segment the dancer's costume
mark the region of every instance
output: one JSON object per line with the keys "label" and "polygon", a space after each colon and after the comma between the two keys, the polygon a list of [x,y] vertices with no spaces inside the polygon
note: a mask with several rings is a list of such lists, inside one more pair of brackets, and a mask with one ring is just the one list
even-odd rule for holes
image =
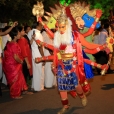
{"label": "dancer's costume", "polygon": [[[60,44],[59,47],[49,45],[38,40],[36,40],[36,42],[38,45],[42,45],[52,50],[53,50],[54,55],[40,58],[36,58],[36,62],[38,62],[46,60],[53,60],[53,63],[52,68],[55,74],[57,74],[58,90],[61,91],[71,91],[75,90],[79,83],[82,87],[85,94],[86,93],[89,91],[90,91],[90,86],[87,81],[86,78],[84,68],[84,62],[91,65],[98,67],[102,69],[107,69],[108,67],[108,65],[100,65],[94,62],[93,62],[86,57],[82,50],[82,46],[83,44],[86,48],[85,47],[84,51],[91,54],[96,53],[106,47],[106,44],[102,45],[100,45],[89,43],[86,40],[85,42],[84,36],[87,36],[93,32],[96,24],[97,24],[98,20],[100,17],[102,13],[102,12],[95,11],[97,12],[97,17],[95,21],[92,24],[88,32],[84,34],[83,35],[78,32],[76,26],[74,19],[75,19],[77,18],[75,17],[80,15],[75,12],[78,12],[81,7],[77,7],[79,6],[75,3],[76,4],[66,7],[65,6],[61,7],[56,5],[56,8],[59,9],[56,13],[55,10],[51,10],[55,12],[53,12],[53,16],[54,18],[59,20],[59,17],[64,9],[68,18],[72,21],[72,33],[71,31],[72,36],[71,43],[67,45],[68,44]],[[62,94],[62,92],[60,92],[62,100],[62,104],[65,106],[66,105],[68,105],[68,102],[67,95],[65,99],[65,97],[66,93],[64,93],[65,95]],[[54,38],[54,40],[56,45],[56,40],[55,38],[56,32],[55,35],[52,33],[46,25],[47,24],[43,24],[45,29],[52,38]],[[83,15],[83,19],[86,15],[87,17],[85,10],[82,10],[81,8],[81,18]],[[40,17],[36,18],[42,23],[42,19]],[[73,91],[72,94],[72,95],[76,95]],[[86,102],[85,98],[84,100],[84,104]],[[80,94],[79,96],[83,96],[83,92],[82,95]],[[39,6],[42,4],[38,4]],[[33,10],[35,8],[34,6]],[[38,14],[37,14],[38,16],[40,15]],[[88,74],[87,71],[86,73]],[[58,113],[61,114],[63,113]],[[84,59],[83,57],[84,55]],[[91,71],[90,69],[89,71]],[[58,8],[59,7],[61,8]],[[86,67],[86,64],[85,65]],[[89,76],[88,77],[89,79]]]}

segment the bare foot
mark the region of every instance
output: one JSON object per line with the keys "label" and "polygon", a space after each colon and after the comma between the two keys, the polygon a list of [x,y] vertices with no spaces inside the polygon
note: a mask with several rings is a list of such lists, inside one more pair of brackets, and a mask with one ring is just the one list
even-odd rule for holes
{"label": "bare foot", "polygon": [[14,99],[22,99],[24,97],[21,96],[17,96],[19,97],[14,97]]}

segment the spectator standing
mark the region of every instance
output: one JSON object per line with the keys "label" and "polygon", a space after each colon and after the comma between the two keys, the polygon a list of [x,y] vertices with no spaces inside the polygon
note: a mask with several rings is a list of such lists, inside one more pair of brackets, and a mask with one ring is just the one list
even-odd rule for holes
{"label": "spectator standing", "polygon": [[20,46],[23,59],[23,73],[26,81],[27,83],[27,79],[29,76],[29,80],[32,75],[32,56],[31,49],[29,43],[29,41],[24,37],[25,33],[24,28],[25,27],[19,26],[18,27],[21,37],[18,41],[19,46]]}
{"label": "spectator standing", "polygon": [[[54,84],[55,85],[56,85],[55,82],[55,77],[52,71],[51,67],[52,61],[46,61],[44,68],[44,86],[47,88],[52,88]],[[53,41],[50,37],[46,32],[47,31],[43,31],[42,33],[43,39],[44,37],[44,42],[48,44],[51,44],[52,46]],[[44,56],[48,56],[52,54],[53,52],[47,48],[44,48]]]}
{"label": "spectator standing", "polygon": [[28,89],[28,88],[25,81],[22,71],[22,64],[23,62],[21,54],[21,50],[17,42],[18,39],[20,39],[20,33],[17,28],[18,27],[16,27],[12,29],[10,33],[10,35],[12,39],[12,41],[8,43],[7,44],[4,52],[3,63],[3,69],[6,76],[7,81],[10,88],[10,96],[15,99],[20,99],[22,98],[21,93],[23,91]]}
{"label": "spectator standing", "polygon": [[42,63],[35,63],[35,59],[36,57],[40,57],[44,56],[43,49],[43,47],[42,46],[38,46],[35,41],[35,40],[39,39],[39,40],[43,41],[43,37],[41,33],[42,28],[43,26],[39,23],[37,22],[33,24],[32,29],[33,30],[29,31],[28,36],[29,39],[31,44],[32,52],[32,58],[33,72],[32,84],[31,88],[35,91],[39,91],[44,90],[44,81],[43,70]]}
{"label": "spectator standing", "polygon": [[[106,43],[106,39],[108,38],[109,26],[109,24],[108,23],[104,23],[103,28],[101,31],[99,29],[98,33],[94,38],[94,43],[101,44],[101,45]],[[107,52],[105,51],[101,51],[95,54],[93,54],[97,63],[102,64],[100,65],[107,64],[109,57]],[[97,68],[98,75],[99,74],[100,74],[101,71],[102,70]],[[110,70],[109,68],[108,73]]]}
{"label": "spectator standing", "polygon": [[[7,35],[3,35],[2,38],[2,43],[3,53],[3,57],[4,55],[4,49],[8,41],[11,41],[11,36],[10,38],[9,34],[5,34]],[[7,82],[6,77],[3,71],[2,82],[3,84],[7,85]],[[2,29],[2,32],[4,32],[10,28],[10,26],[6,26],[6,27]]]}

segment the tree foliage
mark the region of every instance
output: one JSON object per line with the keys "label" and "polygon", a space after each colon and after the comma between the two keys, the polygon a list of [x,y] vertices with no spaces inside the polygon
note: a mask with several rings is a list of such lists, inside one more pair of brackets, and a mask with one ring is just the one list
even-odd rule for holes
{"label": "tree foliage", "polygon": [[[34,4],[36,4],[38,0],[0,0],[0,22],[9,22],[9,20],[16,21],[16,20],[22,23],[31,23],[35,18],[32,14],[32,9]],[[84,2],[89,3],[91,4],[91,8],[98,8],[102,9],[104,13],[103,14],[102,18],[106,19],[107,18],[108,18],[110,13],[109,11],[114,8],[114,4],[113,0],[80,0],[81,2],[86,1]],[[72,3],[78,0],[39,0],[42,1],[44,5],[44,9],[47,11],[51,11],[49,9],[50,5],[51,7],[54,6],[55,3],[60,3],[58,2],[62,3],[66,2],[67,4]]]}
{"label": "tree foliage", "polygon": [[36,5],[36,1],[38,0],[3,0],[3,2],[0,2],[0,10],[1,8],[0,12],[0,16],[3,18],[0,18],[0,21],[3,22],[8,22],[9,20],[16,21],[16,20],[22,23],[29,22],[34,18],[32,14],[32,8],[35,3]]}
{"label": "tree foliage", "polygon": [[[97,9],[101,9],[103,12],[102,19],[108,19],[108,18],[110,15],[110,10],[114,10],[114,1],[112,0],[80,0],[81,3],[83,2],[87,2],[85,3],[90,4],[91,8],[91,9],[96,8]],[[77,1],[78,3],[79,0],[60,0],[60,2],[64,4],[65,2],[69,4],[69,3],[73,3]]]}

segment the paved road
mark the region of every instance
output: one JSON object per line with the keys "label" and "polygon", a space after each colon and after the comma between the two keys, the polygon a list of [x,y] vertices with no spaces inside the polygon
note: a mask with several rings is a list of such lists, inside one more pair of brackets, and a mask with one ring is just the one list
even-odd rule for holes
{"label": "paved road", "polygon": [[[61,104],[59,95],[56,88],[52,89],[49,89],[45,91],[38,92],[32,95],[26,95],[22,96],[25,98],[18,100],[14,100],[9,97],[9,91],[8,89],[4,89],[3,92],[3,96],[4,97],[0,98],[0,114],[55,114],[60,110],[62,106]],[[92,91],[92,93],[87,97],[88,99],[88,105],[85,107],[83,108],[80,100],[77,96],[76,99],[72,98],[69,94],[70,109],[68,113],[69,114],[114,114],[114,74],[108,74],[105,76],[95,76],[94,79],[89,80],[91,85]]]}

